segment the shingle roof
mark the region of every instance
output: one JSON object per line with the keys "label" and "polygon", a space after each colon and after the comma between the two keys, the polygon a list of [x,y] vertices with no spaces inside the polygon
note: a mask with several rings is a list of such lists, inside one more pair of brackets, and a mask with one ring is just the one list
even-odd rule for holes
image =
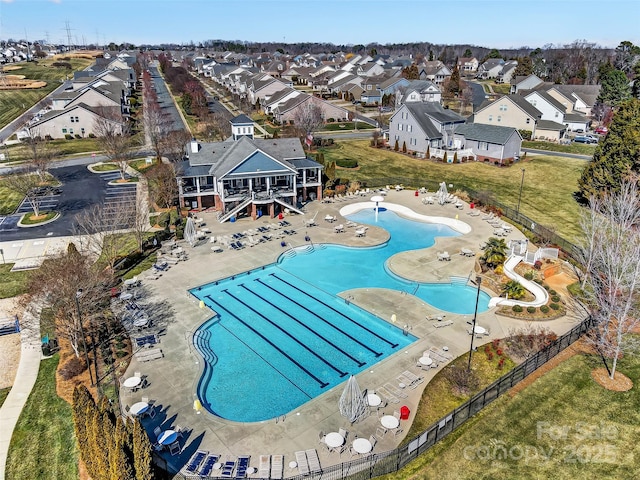
{"label": "shingle roof", "polygon": [[434,119],[440,123],[458,123],[466,121],[463,117],[451,110],[443,108],[438,102],[414,102],[416,103],[406,104],[412,114],[417,118],[425,115]]}
{"label": "shingle roof", "polygon": [[254,122],[251,118],[244,114],[240,114],[229,121],[233,124],[239,124],[243,125],[245,124],[249,124],[253,125]]}
{"label": "shingle roof", "polygon": [[[513,94],[507,96],[510,100],[532,117],[536,118],[540,118],[543,114],[537,108],[530,103],[523,97],[517,94]],[[501,97],[495,101],[499,101]]]}
{"label": "shingle roof", "polygon": [[536,94],[546,101],[552,106],[561,112],[565,112],[565,106],[547,92],[545,91],[536,91],[529,94],[526,98],[527,98],[531,95]]}
{"label": "shingle roof", "polygon": [[516,128],[482,124],[471,124],[463,124],[456,126],[455,133],[462,135],[468,140],[482,141],[494,144],[503,145],[507,143],[514,133],[518,135]]}
{"label": "shingle roof", "polygon": [[560,131],[566,129],[566,126],[562,124],[553,121],[547,120],[538,120],[537,124],[537,128],[539,129],[548,130],[555,130]]}

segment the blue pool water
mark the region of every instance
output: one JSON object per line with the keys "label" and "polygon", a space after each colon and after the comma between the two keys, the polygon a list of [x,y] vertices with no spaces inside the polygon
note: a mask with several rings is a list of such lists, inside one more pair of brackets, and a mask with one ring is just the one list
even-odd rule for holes
{"label": "blue pool water", "polygon": [[[378,287],[406,291],[441,309],[458,313],[473,313],[477,289],[463,285],[411,283],[391,274],[385,267],[386,260],[397,252],[433,246],[435,236],[453,236],[458,234],[446,226],[425,224],[404,219],[390,211],[382,211],[377,218],[372,210],[365,210],[348,217],[352,221],[380,226],[389,231],[390,239],[386,244],[373,248],[351,248],[332,245],[317,246],[313,250],[299,249],[282,256],[278,263],[193,289],[192,294],[219,314],[198,328],[193,341],[205,359],[205,368],[198,386],[198,396],[206,409],[225,419],[246,422],[265,420],[285,414],[346,380],[350,374],[355,374],[371,366],[416,340],[412,335],[336,296],[340,292],[354,288]],[[487,310],[489,297],[481,292],[479,311]]]}

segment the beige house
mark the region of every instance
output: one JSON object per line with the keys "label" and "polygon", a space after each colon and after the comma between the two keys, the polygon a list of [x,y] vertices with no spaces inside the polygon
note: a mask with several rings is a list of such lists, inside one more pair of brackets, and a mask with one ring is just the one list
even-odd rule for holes
{"label": "beige house", "polygon": [[[95,134],[94,130],[96,121],[101,118],[100,111],[103,107],[92,107],[83,103],[79,103],[62,110],[54,110],[50,111],[41,117],[41,119],[30,126],[31,132],[43,138],[47,136],[56,139],[63,138],[67,135],[85,137],[91,134]],[[117,122],[113,122],[117,129],[121,130],[121,126]]]}
{"label": "beige house", "polygon": [[523,97],[519,95],[505,95],[488,104],[482,105],[478,111],[474,113],[474,123],[510,127],[520,130],[532,131],[531,138],[536,138],[536,129],[538,121],[542,118],[542,113],[532,105]]}

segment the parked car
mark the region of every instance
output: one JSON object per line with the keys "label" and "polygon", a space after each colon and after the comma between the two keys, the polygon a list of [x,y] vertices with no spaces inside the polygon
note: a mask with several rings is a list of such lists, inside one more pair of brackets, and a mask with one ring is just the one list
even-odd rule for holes
{"label": "parked car", "polygon": [[606,135],[608,132],[608,128],[605,126],[600,126],[595,129],[595,133],[601,135]]}
{"label": "parked car", "polygon": [[580,136],[576,136],[573,140],[574,142],[579,143],[591,144],[598,143],[598,139],[594,137],[589,135],[582,135]]}

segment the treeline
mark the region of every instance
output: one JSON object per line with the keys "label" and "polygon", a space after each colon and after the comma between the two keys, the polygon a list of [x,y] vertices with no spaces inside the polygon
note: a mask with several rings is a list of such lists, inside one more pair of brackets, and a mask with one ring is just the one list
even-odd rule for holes
{"label": "treeline", "polygon": [[123,422],[121,417],[115,415],[108,401],[105,397],[97,404],[88,390],[84,385],[80,385],[74,390],[73,403],[73,417],[75,433],[81,458],[85,465],[90,477],[94,480],[152,480],[154,476],[152,465],[152,447],[146,432],[138,420],[132,422]]}
{"label": "treeline", "polygon": [[165,54],[158,55],[158,61],[166,79],[175,94],[180,96],[183,107],[188,114],[192,114],[202,118],[206,116],[209,112],[207,105],[206,93],[201,82],[191,76],[185,68],[181,66],[173,66],[171,59]]}

